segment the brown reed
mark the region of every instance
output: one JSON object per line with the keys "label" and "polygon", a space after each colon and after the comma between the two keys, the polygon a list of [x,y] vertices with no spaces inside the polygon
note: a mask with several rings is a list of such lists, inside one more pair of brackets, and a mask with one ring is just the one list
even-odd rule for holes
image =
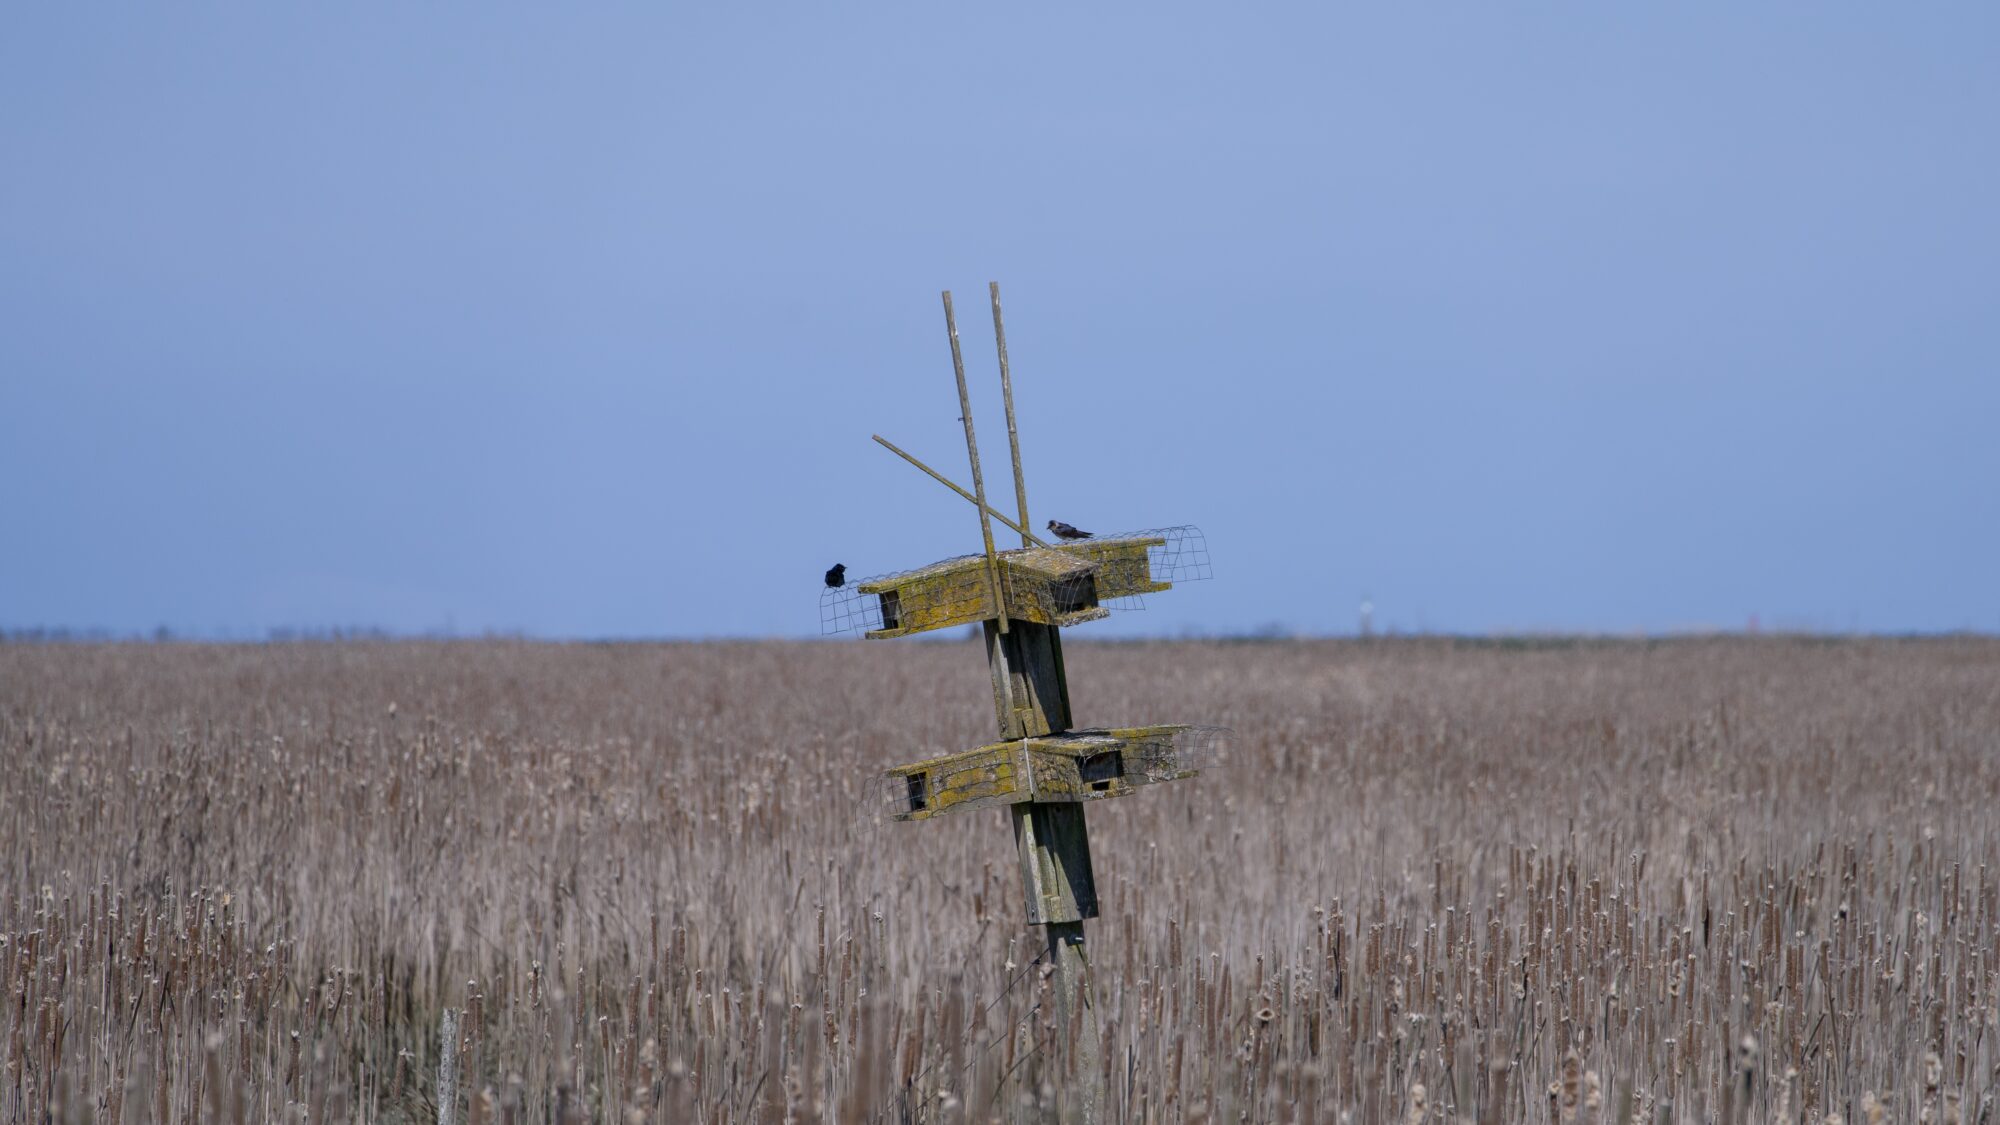
{"label": "brown reed", "polygon": [[[862,823],[859,783],[871,770],[985,737],[980,655],[962,644],[563,645],[498,642],[268,645],[0,645],[0,1121],[436,1121],[442,1013],[455,1010],[458,1117],[479,1122],[1044,1120],[1071,1073],[1037,936],[1025,928],[1005,817],[973,815],[921,826]],[[1660,642],[1070,643],[1068,664],[1082,723],[1219,722],[1238,731],[1228,767],[1090,810],[1102,916],[1091,925],[1108,1121],[1992,1121],[2000,1057],[2000,642],[1757,638]]]}

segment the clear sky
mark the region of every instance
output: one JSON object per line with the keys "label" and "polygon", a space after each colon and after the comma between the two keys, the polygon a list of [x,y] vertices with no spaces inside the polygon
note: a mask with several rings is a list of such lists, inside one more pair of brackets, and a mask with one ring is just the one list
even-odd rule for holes
{"label": "clear sky", "polygon": [[938,291],[956,291],[989,474],[1007,479],[985,282],[1003,283],[1033,515],[1104,531],[1194,522],[1207,531],[1218,575],[1083,633],[1352,629],[1364,595],[1382,627],[1432,631],[1771,629],[2000,629],[2000,8],[1991,4],[1328,5],[653,4],[21,5],[0,34],[0,624],[248,636],[288,625],[601,636],[816,635],[819,573],[835,560],[870,575],[977,548],[973,510],[868,441],[875,431],[967,479]]}

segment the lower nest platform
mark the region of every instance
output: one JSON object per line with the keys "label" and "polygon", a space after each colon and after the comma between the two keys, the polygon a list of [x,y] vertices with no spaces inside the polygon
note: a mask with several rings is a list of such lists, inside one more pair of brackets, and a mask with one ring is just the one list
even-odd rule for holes
{"label": "lower nest platform", "polygon": [[879,815],[898,820],[922,820],[947,812],[1028,802],[1077,802],[1129,795],[1137,786],[1192,777],[1214,762],[1224,729],[1174,724],[1142,727],[1072,731],[991,744],[890,769],[877,780]]}

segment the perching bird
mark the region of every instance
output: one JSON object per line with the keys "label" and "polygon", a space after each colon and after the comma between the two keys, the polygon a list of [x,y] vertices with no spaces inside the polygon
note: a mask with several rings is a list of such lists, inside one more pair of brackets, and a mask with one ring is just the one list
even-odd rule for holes
{"label": "perching bird", "polygon": [[1061,521],[1050,520],[1047,525],[1048,529],[1062,539],[1069,540],[1074,540],[1092,538],[1091,534]]}
{"label": "perching bird", "polygon": [[846,567],[842,564],[837,564],[825,572],[825,585],[829,588],[837,588],[843,586],[845,579],[844,574]]}

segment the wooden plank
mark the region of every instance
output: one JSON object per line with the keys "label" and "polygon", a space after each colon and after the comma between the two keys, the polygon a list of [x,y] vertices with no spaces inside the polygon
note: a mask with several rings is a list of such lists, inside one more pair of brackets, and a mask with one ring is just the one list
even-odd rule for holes
{"label": "wooden plank", "polygon": [[1010,807],[1022,873],[1029,925],[1076,922],[1098,916],[1097,897],[1082,804],[1027,802]]}
{"label": "wooden plank", "polygon": [[881,598],[881,628],[866,632],[867,639],[887,639],[930,630],[956,627],[1001,617],[1049,625],[1070,625],[1110,615],[1098,602],[1093,561],[1044,547],[1006,551],[997,558],[1004,580],[1005,606],[995,605],[986,559],[976,555],[942,561],[923,568],[857,583],[859,594]]}
{"label": "wooden plank", "polygon": [[1170,590],[1173,584],[1155,580],[1151,573],[1149,549],[1166,545],[1166,539],[1157,537],[1089,540],[1063,544],[1055,549],[1096,563],[1096,591],[1099,601]]}
{"label": "wooden plank", "polygon": [[[942,295],[958,392],[961,404],[961,413],[979,513],[989,582],[996,604],[1005,602],[1001,593],[1001,578],[997,561],[976,438],[959,337],[956,326],[951,292],[947,289]],[[998,629],[1005,634],[1009,629],[1009,621],[1003,603],[998,608]]]}
{"label": "wooden plank", "polygon": [[1067,729],[1072,724],[1058,629],[1054,625],[1017,620],[1009,633],[1001,634],[989,620],[984,629],[998,724],[1003,738],[1011,740],[1049,734]]}
{"label": "wooden plank", "polygon": [[1010,371],[999,287],[997,281],[989,283],[1000,374],[1019,515],[1019,524],[1015,526],[1022,536],[1024,547],[1033,545],[1036,540],[1026,529],[1030,522],[1018,436]]}
{"label": "wooden plank", "polygon": [[911,784],[912,801],[908,810],[898,814],[900,819],[921,820],[956,810],[988,807],[1023,802],[1029,797],[1023,747],[1018,744],[1001,743],[888,770],[890,776],[903,778]]}
{"label": "wooden plank", "polygon": [[859,585],[861,595],[881,597],[883,628],[865,633],[868,639],[881,639],[967,624],[993,616],[994,602],[984,559],[976,557],[943,562],[911,572]]}
{"label": "wooden plank", "polygon": [[1096,1125],[1104,1080],[1101,1062],[1101,1036],[1093,981],[1082,921],[1070,923],[1051,923],[1045,927],[1053,973],[1058,1015],[1070,1052],[1068,1080],[1059,1084],[1068,1111],[1061,1119]]}
{"label": "wooden plank", "polygon": [[[1172,725],[1065,732],[1027,736],[939,756],[884,771],[888,777],[918,780],[920,802],[896,806],[893,813],[898,819],[921,820],[949,811],[1031,802],[1074,803],[1128,796],[1142,786],[1197,776],[1212,757],[1217,729]],[[1018,720],[1029,717],[1024,713],[1013,713]]]}

